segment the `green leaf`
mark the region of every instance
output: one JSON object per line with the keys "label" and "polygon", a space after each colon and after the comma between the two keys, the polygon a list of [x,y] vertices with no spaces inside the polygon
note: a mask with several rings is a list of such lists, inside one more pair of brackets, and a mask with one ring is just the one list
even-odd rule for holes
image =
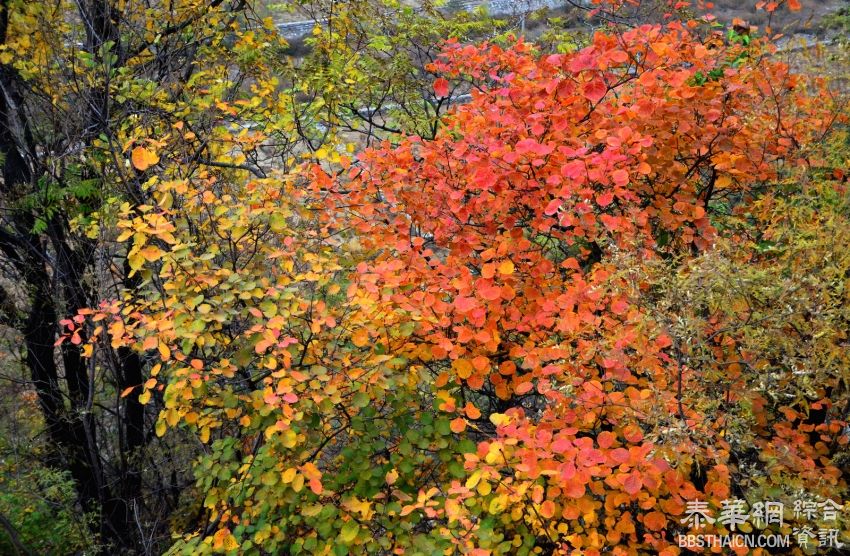
{"label": "green leaf", "polygon": [[352,403],[355,407],[359,408],[363,408],[370,404],[371,399],[367,393],[363,392],[357,392],[352,399]]}
{"label": "green leaf", "polygon": [[343,542],[347,544],[351,544],[355,540],[360,529],[359,524],[353,521],[349,521],[343,526],[340,534],[340,538]]}

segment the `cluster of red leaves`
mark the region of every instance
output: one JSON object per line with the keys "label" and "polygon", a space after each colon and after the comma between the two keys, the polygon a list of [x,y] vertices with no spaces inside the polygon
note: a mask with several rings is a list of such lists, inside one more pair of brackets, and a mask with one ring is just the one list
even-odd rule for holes
{"label": "cluster of red leaves", "polygon": [[[635,302],[642,291],[610,262],[606,254],[627,249],[647,258],[708,249],[716,233],[706,213],[711,199],[724,196],[747,197],[749,188],[774,178],[777,161],[793,162],[798,148],[820,132],[826,121],[782,63],[735,64],[741,53],[715,36],[700,42],[681,24],[664,28],[645,26],[618,36],[595,35],[592,45],[574,54],[540,56],[522,41],[510,48],[451,45],[434,69],[446,76],[435,83],[437,95],[448,95],[448,79],[469,85],[473,101],[456,109],[435,141],[413,138],[364,153],[341,186],[317,169],[313,187],[327,195],[328,215],[358,231],[375,260],[361,264],[356,280],[381,304],[415,316],[418,338],[427,349],[441,410],[458,413],[451,429],[487,437],[465,463],[476,479],[451,491],[460,501],[479,494],[483,513],[505,513],[566,549],[580,548],[593,555],[606,544],[622,555],[640,549],[673,551],[665,526],[683,512],[686,501],[701,498],[718,502],[730,494],[728,468],[710,461],[712,448],[685,439],[675,446],[660,446],[651,439],[659,427],[695,428],[703,421],[696,408],[682,407],[678,364],[668,353],[672,340],[649,324]],[[689,474],[698,463],[709,463],[705,481],[696,486]],[[449,519],[473,525],[456,514],[462,505],[447,504]]]}

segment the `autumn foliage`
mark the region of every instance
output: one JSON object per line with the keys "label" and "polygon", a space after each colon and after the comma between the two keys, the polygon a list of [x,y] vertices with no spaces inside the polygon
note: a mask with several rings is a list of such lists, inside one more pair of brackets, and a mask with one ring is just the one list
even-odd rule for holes
{"label": "autumn foliage", "polygon": [[[104,345],[132,347],[151,361],[150,378],[122,395],[163,401],[156,434],[182,428],[206,447],[194,467],[206,521],[197,530],[181,531],[173,553],[620,554],[679,554],[675,536],[690,529],[683,519],[688,501],[700,500],[716,511],[726,499],[847,499],[847,258],[834,239],[846,236],[847,198],[823,143],[842,123],[823,83],[795,75],[760,43],[744,44],[691,24],[672,23],[595,36],[587,47],[570,54],[544,54],[525,41],[473,45],[450,42],[433,66],[435,97],[468,90],[472,99],[445,116],[434,139],[408,136],[333,162],[314,162],[285,175],[235,180],[204,170],[154,183],[156,205],[125,206],[117,224],[132,270],[144,283],[69,324],[69,342],[83,326],[89,330],[88,356]],[[128,156],[140,172],[159,162],[154,153],[139,147]],[[789,514],[776,532],[790,533],[797,517]]]}

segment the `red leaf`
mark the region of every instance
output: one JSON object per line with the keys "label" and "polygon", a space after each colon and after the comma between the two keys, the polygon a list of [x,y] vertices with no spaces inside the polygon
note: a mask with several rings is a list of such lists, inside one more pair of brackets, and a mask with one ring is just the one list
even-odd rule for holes
{"label": "red leaf", "polygon": [[484,286],[479,287],[478,292],[483,299],[490,301],[494,301],[500,299],[501,295],[501,287],[494,285]]}
{"label": "red leaf", "polygon": [[631,424],[624,427],[622,433],[624,438],[628,441],[632,443],[637,443],[641,441],[643,437],[643,433],[637,425]]}
{"label": "red leaf", "polygon": [[628,184],[629,180],[629,176],[628,172],[622,169],[618,169],[613,172],[611,176],[613,180],[616,185],[622,187]]}
{"label": "red leaf", "polygon": [[560,454],[565,452],[572,446],[572,442],[568,439],[564,438],[559,438],[552,443],[551,448],[552,451]]}
{"label": "red leaf", "polygon": [[612,301],[611,308],[612,312],[617,315],[623,315],[628,310],[629,306],[628,302],[622,298],[619,298],[613,302]]}
{"label": "red leaf", "polygon": [[557,213],[562,203],[562,199],[554,199],[548,203],[544,211],[544,214],[549,216],[553,215]]}
{"label": "red leaf", "polygon": [[639,473],[635,471],[629,474],[624,481],[623,484],[624,491],[631,495],[635,495],[642,489],[643,483]]}
{"label": "red leaf", "polygon": [[630,455],[627,449],[621,448],[617,448],[610,451],[608,455],[610,460],[618,465],[622,464],[628,461]]}
{"label": "red leaf", "polygon": [[606,207],[612,203],[614,198],[613,193],[609,192],[604,193],[599,195],[595,198],[597,203],[600,207]]}
{"label": "red leaf", "polygon": [[322,482],[317,478],[314,478],[309,481],[309,487],[314,494],[319,495],[323,492]]}
{"label": "red leaf", "polygon": [[598,434],[597,438],[597,442],[600,448],[605,449],[609,448],[613,445],[615,438],[614,434],[607,431],[603,431]]}
{"label": "red leaf", "polygon": [[449,96],[449,84],[447,80],[443,78],[439,78],[435,80],[433,85],[434,91],[437,97],[444,97],[444,98]]}
{"label": "red leaf", "polygon": [[470,311],[475,308],[477,304],[474,298],[466,297],[457,297],[454,302],[454,305],[458,312],[462,313],[466,313]]}
{"label": "red leaf", "polygon": [[583,85],[583,95],[594,104],[598,103],[606,94],[608,89],[604,82],[600,79],[595,79]]}

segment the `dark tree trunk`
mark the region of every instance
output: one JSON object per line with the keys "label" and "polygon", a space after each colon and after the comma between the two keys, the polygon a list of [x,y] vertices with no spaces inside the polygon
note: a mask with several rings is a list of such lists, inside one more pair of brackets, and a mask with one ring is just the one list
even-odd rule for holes
{"label": "dark tree trunk", "polygon": [[[127,533],[116,527],[105,507],[112,498],[102,476],[93,415],[90,409],[90,376],[79,347],[66,342],[60,350],[67,395],[61,384],[55,344],[59,330],[59,315],[67,311],[75,312],[88,304],[83,278],[88,261],[71,247],[65,235],[66,223],[56,216],[46,231],[54,252],[34,229],[36,220],[32,212],[14,203],[35,191],[42,172],[38,169],[36,149],[31,135],[19,77],[11,66],[0,65],[0,151],[3,157],[3,197],[9,203],[6,226],[0,230],[0,249],[15,268],[28,299],[28,308],[20,328],[26,350],[26,360],[54,451],[53,460],[69,471],[74,480],[82,507],[87,511],[101,512],[102,517],[100,530],[105,539],[123,545]],[[7,0],[0,2],[0,43],[5,42],[9,15]]]}

